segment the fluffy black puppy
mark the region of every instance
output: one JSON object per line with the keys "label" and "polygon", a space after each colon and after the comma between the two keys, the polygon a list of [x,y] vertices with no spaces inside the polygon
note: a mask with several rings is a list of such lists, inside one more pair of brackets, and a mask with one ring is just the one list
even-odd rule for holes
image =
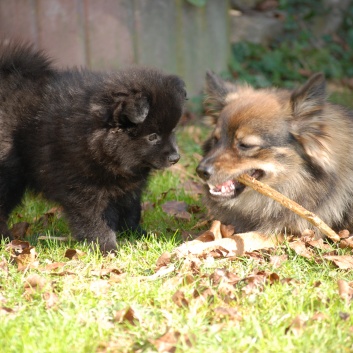
{"label": "fluffy black puppy", "polygon": [[164,74],[156,70],[145,68],[134,68],[114,73],[98,73],[83,69],[77,69],[61,71],[53,69],[47,57],[28,46],[6,47],[0,55],[0,234],[10,236],[6,224],[10,212],[20,202],[27,187],[62,205],[70,225],[73,234],[77,239],[99,244],[101,251],[106,252],[117,248],[115,231],[138,230],[141,212],[141,194],[151,170],[164,168],[179,161],[179,156],[173,131],[180,119],[185,98],[184,82],[176,76]]}

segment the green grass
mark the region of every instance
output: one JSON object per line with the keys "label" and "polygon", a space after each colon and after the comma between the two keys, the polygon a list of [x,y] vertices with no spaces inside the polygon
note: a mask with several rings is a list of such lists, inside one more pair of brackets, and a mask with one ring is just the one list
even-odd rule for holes
{"label": "green grass", "polygon": [[[287,248],[275,249],[275,255],[288,254],[288,259],[277,269],[268,261],[269,255],[257,260],[251,256],[232,261],[226,260],[205,261],[201,263],[199,271],[194,272],[181,261],[175,261],[176,272],[151,282],[140,277],[154,274],[158,257],[165,251],[171,252],[181,241],[181,232],[190,230],[206,212],[200,199],[194,195],[187,194],[183,188],[183,182],[191,178],[196,180],[194,170],[201,149],[198,142],[203,140],[207,133],[206,127],[187,127],[180,129],[178,134],[182,157],[180,164],[183,168],[154,173],[143,199],[155,204],[154,208],[143,212],[143,227],[151,231],[146,237],[137,238],[133,233],[119,238],[121,248],[115,257],[103,257],[99,254],[90,252],[85,245],[74,241],[37,240],[39,235],[64,236],[70,235],[65,219],[54,217],[46,227],[32,220],[42,215],[54,206],[39,198],[27,193],[23,205],[13,212],[10,223],[26,221],[31,224],[28,240],[35,246],[39,267],[20,272],[3,245],[0,249],[0,259],[7,263],[8,271],[0,265],[0,352],[5,353],[36,352],[64,353],[71,352],[156,352],[152,342],[168,331],[177,331],[181,335],[175,352],[351,352],[353,348],[353,311],[350,303],[344,302],[338,295],[337,279],[353,281],[353,272],[340,270],[325,262],[318,263],[311,259],[302,258]],[[210,280],[210,275],[218,268],[226,268],[243,279],[255,272],[277,273],[280,279],[291,278],[290,282],[267,283],[262,289],[258,287],[247,295],[244,290],[247,281],[237,283],[229,296],[222,294],[221,289]],[[169,200],[178,200],[202,207],[200,214],[195,214],[189,222],[179,221],[163,212],[160,205]],[[43,288],[31,294],[26,293],[24,286],[26,278],[33,274],[37,274],[46,280]],[[127,322],[120,323],[114,320],[116,312],[131,306],[138,318],[134,325]],[[242,317],[240,321],[214,314],[217,307],[235,308]],[[113,268],[127,275],[118,282],[113,280],[113,275],[100,278],[96,271],[103,268]],[[294,318],[302,314],[308,319],[300,333],[288,329]],[[178,289],[184,292],[189,307],[179,307],[172,301],[172,296]],[[206,288],[211,288],[214,296],[202,303],[194,297],[194,290],[201,292]],[[87,254],[71,261],[63,256],[67,248],[80,249]],[[64,267],[49,271],[43,271],[46,264],[64,261]],[[50,308],[44,296],[48,293],[55,293],[56,303]],[[323,321],[311,319],[317,312],[324,314]],[[187,282],[182,280],[184,276],[192,279]],[[61,277],[55,273],[66,271]]]}

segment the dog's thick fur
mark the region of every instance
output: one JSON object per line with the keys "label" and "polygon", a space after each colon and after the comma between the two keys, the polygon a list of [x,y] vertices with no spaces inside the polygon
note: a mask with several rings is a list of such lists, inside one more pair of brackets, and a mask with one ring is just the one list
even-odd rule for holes
{"label": "dog's thick fur", "polygon": [[164,168],[180,160],[173,131],[180,118],[186,94],[183,81],[176,76],[163,74],[157,70],[145,68],[133,68],[114,73],[99,73],[84,69],[55,70],[45,55],[25,45],[14,45],[3,49],[0,55],[0,234],[10,236],[6,223],[10,212],[21,200],[26,187],[41,193],[47,198],[63,206],[73,234],[77,239],[99,244],[100,249],[104,252],[116,249],[116,233],[129,229],[142,231],[139,226],[141,211],[141,194],[151,170]]}
{"label": "dog's thick fur", "polygon": [[257,231],[267,234],[277,232],[297,235],[313,227],[309,223],[275,201],[235,181],[236,177],[244,172],[250,174],[272,187],[316,214],[335,230],[348,229],[353,232],[353,113],[343,107],[327,102],[324,75],[318,74],[314,75],[301,87],[293,91],[278,89],[255,89],[245,84],[234,84],[224,81],[211,72],[206,77],[208,98],[206,102],[214,123],[214,130],[204,145],[205,155],[197,169],[198,174],[205,180],[205,199],[213,217],[226,224],[233,224],[237,233]]}

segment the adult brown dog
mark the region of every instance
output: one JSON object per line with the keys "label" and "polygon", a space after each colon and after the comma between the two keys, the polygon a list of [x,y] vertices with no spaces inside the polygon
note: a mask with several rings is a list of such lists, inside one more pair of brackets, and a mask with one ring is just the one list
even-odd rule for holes
{"label": "adult brown dog", "polygon": [[353,230],[353,113],[343,107],[327,102],[324,75],[314,74],[304,85],[293,91],[273,88],[265,89],[257,89],[245,84],[234,84],[224,81],[212,73],[207,73],[207,84],[208,104],[214,123],[214,130],[204,145],[204,157],[197,168],[197,173],[205,182],[205,199],[214,218],[226,224],[233,224],[237,233],[257,231],[267,234],[278,232],[290,234],[299,234],[304,230],[312,227],[309,223],[273,200],[236,181],[237,176],[243,173],[247,173],[267,184],[314,213],[335,230],[346,229]]}
{"label": "adult brown dog", "polygon": [[165,168],[177,162],[180,158],[176,144],[174,130],[181,116],[186,94],[183,81],[178,76],[165,74],[157,70],[145,68],[134,68],[113,72],[95,72],[85,69],[55,70],[44,54],[27,45],[13,45],[0,49],[0,235],[11,236],[6,225],[10,211],[21,201],[25,189],[29,188],[62,205],[72,232],[76,239],[98,244],[103,252],[116,250],[116,232],[132,231],[143,232],[139,225],[141,213],[141,194],[152,170]]}

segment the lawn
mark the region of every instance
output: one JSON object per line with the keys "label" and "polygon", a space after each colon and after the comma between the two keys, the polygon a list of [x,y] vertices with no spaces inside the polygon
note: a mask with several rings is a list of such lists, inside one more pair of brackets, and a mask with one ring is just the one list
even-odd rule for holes
{"label": "lawn", "polygon": [[[36,352],[64,353],[71,352],[311,352],[353,352],[353,311],[351,306],[353,273],[351,269],[342,269],[322,258],[326,250],[316,248],[310,249],[312,256],[301,256],[287,244],[279,248],[251,253],[238,258],[171,259],[163,276],[158,259],[166,252],[172,253],[186,235],[201,233],[210,226],[204,222],[208,213],[197,190],[197,178],[194,170],[201,153],[201,145],[209,129],[198,122],[178,128],[178,139],[183,159],[171,169],[154,174],[144,195],[143,227],[150,231],[146,237],[138,238],[133,234],[119,236],[120,249],[116,255],[103,257],[98,253],[90,252],[86,246],[71,239],[67,225],[58,207],[28,193],[22,206],[14,211],[10,221],[29,244],[20,245],[25,249],[23,254],[2,244],[0,250],[0,352],[5,353]],[[184,202],[185,210],[176,216],[167,214],[165,205],[171,201]],[[350,93],[333,96],[337,102],[352,101]],[[335,254],[351,255],[351,251],[332,244]],[[339,291],[338,280],[345,290]]]}

